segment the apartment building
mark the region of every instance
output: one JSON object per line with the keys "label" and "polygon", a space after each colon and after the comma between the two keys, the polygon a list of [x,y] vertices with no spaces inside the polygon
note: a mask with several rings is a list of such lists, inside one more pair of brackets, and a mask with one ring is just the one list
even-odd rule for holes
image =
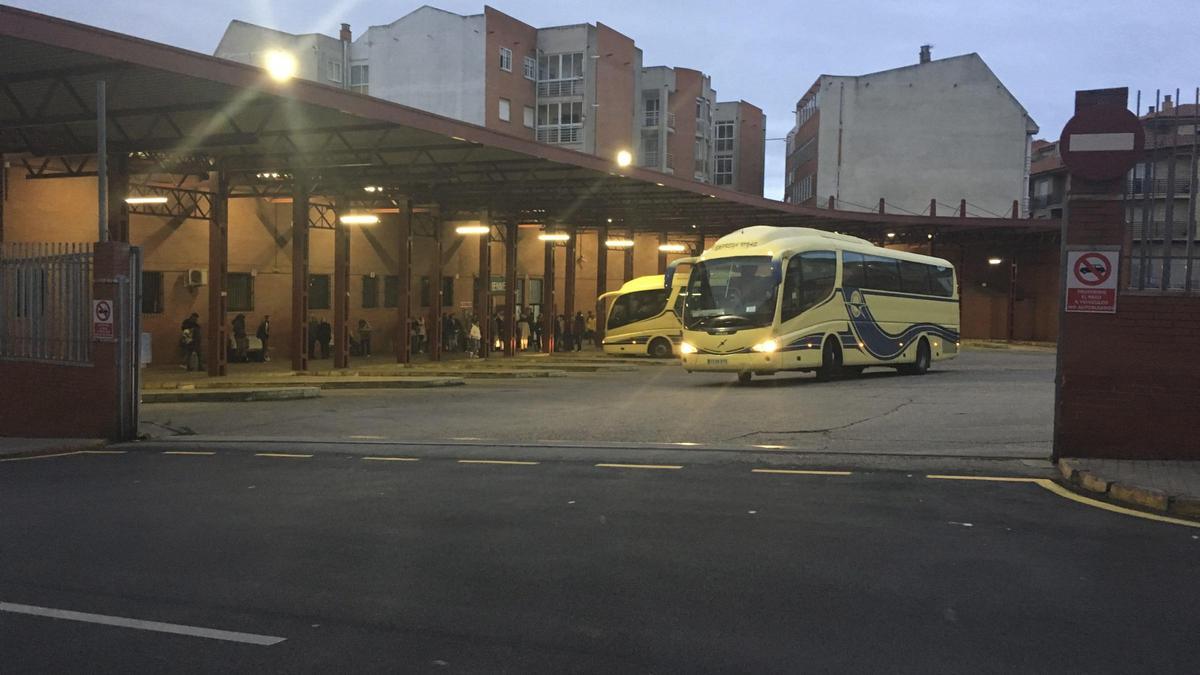
{"label": "apartment building", "polygon": [[[631,38],[599,22],[537,28],[486,5],[481,14],[463,15],[424,5],[389,24],[372,26],[353,40],[348,25],[343,24],[339,39],[317,34],[294,35],[236,20],[230,23],[214,55],[260,66],[270,50],[287,50],[298,57],[298,76],[378,97],[520,137],[613,159],[622,149],[633,153],[639,165],[716,184],[715,113],[719,107],[709,77],[696,70],[677,68],[643,68],[642,52]],[[746,134],[734,133],[733,162],[726,162],[721,184],[761,195],[762,145],[748,125]],[[736,127],[744,116],[753,125],[755,107],[747,104],[733,112]],[[742,139],[759,145],[742,150]]]}
{"label": "apartment building", "polygon": [[729,187],[738,191],[762,196],[764,179],[766,117],[762,110],[744,100],[718,103],[714,110],[714,140],[713,183],[719,186]]}
{"label": "apartment building", "polygon": [[1039,129],[1028,113],[976,53],[934,60],[926,47],[922,47],[918,64],[859,76],[821,75],[797,103],[795,124],[788,137],[785,183],[785,201],[826,207],[831,197],[837,209],[876,210],[880,199],[895,213],[929,213],[932,199],[941,205],[943,215],[966,199],[968,216],[1010,216],[1014,200],[1022,217],[1027,211],[1030,141]]}

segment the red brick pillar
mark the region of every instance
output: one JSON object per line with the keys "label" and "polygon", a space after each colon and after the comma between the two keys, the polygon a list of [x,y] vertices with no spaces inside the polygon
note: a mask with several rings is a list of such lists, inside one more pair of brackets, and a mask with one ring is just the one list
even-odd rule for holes
{"label": "red brick pillar", "polygon": [[292,210],[292,307],[290,325],[290,345],[292,369],[296,371],[305,371],[308,367],[308,352],[312,337],[308,335],[309,232],[309,202],[308,187],[303,177],[297,175],[294,180]]}
{"label": "red brick pillar", "polygon": [[[92,338],[92,367],[88,369],[75,369],[87,374],[86,391],[75,392],[85,404],[76,407],[71,417],[75,418],[70,424],[77,427],[62,435],[108,438],[112,440],[131,440],[136,434],[136,418],[132,423],[132,432],[121,433],[121,421],[123,414],[127,420],[136,415],[129,389],[137,383],[131,380],[136,370],[140,336],[126,336],[127,343],[123,346],[116,338],[130,317],[125,312],[140,311],[133,301],[123,302],[121,297],[122,279],[128,284],[137,283],[130,276],[130,246],[124,242],[109,241],[97,243],[94,250],[93,269],[93,300],[108,300],[113,310],[114,339]],[[125,378],[121,372],[122,360],[125,366]],[[127,388],[122,391],[121,383]]]}
{"label": "red brick pillar", "polygon": [[544,269],[542,315],[543,325],[542,351],[546,353],[553,353],[557,336],[555,335],[556,325],[555,258],[555,241],[544,241]]}
{"label": "red brick pillar", "polygon": [[[505,223],[505,319],[506,325],[505,334],[507,338],[505,346],[505,356],[515,356],[518,348],[518,338],[516,334],[519,313],[523,311],[523,307],[517,307],[516,298],[518,247],[518,225],[516,221],[511,219]],[[527,295],[523,300],[528,303]]]}
{"label": "red brick pillar", "polygon": [[[596,294],[597,298],[607,293],[608,261],[608,250],[606,243],[608,236],[606,227],[601,226],[596,229],[597,251]],[[604,302],[597,299],[595,312],[596,314],[595,344],[598,349],[603,343],[605,324],[604,315]]]}
{"label": "red brick pillar", "polygon": [[207,326],[201,327],[207,337],[206,345],[207,351],[203,356],[207,362],[207,372],[209,376],[225,376],[227,372],[227,336],[225,324],[227,301],[226,281],[228,254],[228,178],[223,172],[214,172],[210,174],[212,200],[209,224],[209,289]]}
{"label": "red brick pillar", "polygon": [[[491,230],[490,212],[485,214],[483,224],[489,227],[489,233],[479,235],[479,254],[478,283],[475,315],[479,324],[481,335],[481,340],[479,356],[486,357],[491,351],[492,347],[491,342],[494,338],[491,334],[491,309],[490,305],[491,291],[490,285],[491,281]],[[469,332],[470,326],[465,327]]]}
{"label": "red brick pillar", "polygon": [[349,366],[349,339],[351,327],[349,318],[350,270],[350,230],[341,221],[341,216],[348,212],[348,204],[343,200],[339,200],[337,206],[338,219],[335,225],[334,248],[333,311],[334,315],[333,328],[333,368],[345,368]]}
{"label": "red brick pillar", "polygon": [[399,225],[399,243],[397,277],[397,314],[398,332],[396,346],[396,363],[407,364],[411,362],[411,334],[412,313],[411,309],[412,249],[412,200],[407,198],[400,202]]}

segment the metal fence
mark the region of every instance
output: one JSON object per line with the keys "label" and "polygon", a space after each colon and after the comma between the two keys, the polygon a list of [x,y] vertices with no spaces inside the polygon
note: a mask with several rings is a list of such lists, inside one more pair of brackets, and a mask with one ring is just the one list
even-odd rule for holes
{"label": "metal fence", "polygon": [[1124,203],[1126,220],[1132,242],[1128,288],[1132,290],[1165,293],[1192,293],[1200,291],[1200,247],[1196,246],[1198,236],[1196,191],[1189,188],[1197,184],[1200,125],[1200,87],[1193,94],[1195,103],[1180,107],[1179,90],[1172,97],[1155,93],[1154,109],[1143,110],[1142,93],[1138,93],[1137,113],[1142,122],[1146,137],[1145,158],[1126,182]]}
{"label": "metal fence", "polygon": [[0,360],[31,360],[79,364],[91,363],[90,327],[93,266],[93,252],[90,244],[42,243],[1,243],[0,248]]}

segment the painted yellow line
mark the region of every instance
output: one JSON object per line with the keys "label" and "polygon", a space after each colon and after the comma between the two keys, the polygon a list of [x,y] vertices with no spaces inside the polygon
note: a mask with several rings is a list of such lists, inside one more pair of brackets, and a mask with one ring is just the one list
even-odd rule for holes
{"label": "painted yellow line", "polygon": [[379,461],[402,462],[416,462],[421,461],[417,458],[401,457],[377,456],[365,456],[361,458],[365,461]]}
{"label": "painted yellow line", "polygon": [[1200,528],[1200,522],[1187,520],[1143,512],[1111,504],[1080,495],[1067,489],[1048,479],[1036,479],[1034,482],[1041,487],[1057,495],[1076,502],[1112,512],[1144,519],[1195,528]]}
{"label": "painted yellow line", "polygon": [[613,468],[636,469],[678,470],[684,467],[681,465],[661,465],[639,464],[604,463],[603,463],[593,465],[598,468]]}
{"label": "painted yellow line", "polygon": [[461,459],[456,461],[461,464],[477,464],[500,465],[513,465],[528,466],[541,464],[540,462],[534,461],[500,460],[475,460]]}
{"label": "painted yellow line", "polygon": [[186,456],[212,456],[216,454],[214,451],[165,451],[161,454],[165,455]]}
{"label": "painted yellow line", "polygon": [[273,458],[310,458],[314,455],[310,454],[286,453],[256,453],[255,456]]}
{"label": "painted yellow line", "polygon": [[797,470],[775,469],[752,469],[752,473],[774,474],[795,475],[812,475],[835,476],[848,476],[853,474],[849,471],[834,471],[812,470]]}
{"label": "painted yellow line", "polygon": [[72,452],[38,455],[1,459],[0,462],[11,462],[33,460],[78,455],[82,453],[79,451],[72,451]]}
{"label": "painted yellow line", "polygon": [[126,454],[128,451],[120,450],[82,450],[80,454],[101,455],[113,455]]}
{"label": "painted yellow line", "polygon": [[997,482],[1034,483],[1044,479],[1021,477],[970,476],[962,475],[926,475],[926,479],[949,480],[974,481]]}

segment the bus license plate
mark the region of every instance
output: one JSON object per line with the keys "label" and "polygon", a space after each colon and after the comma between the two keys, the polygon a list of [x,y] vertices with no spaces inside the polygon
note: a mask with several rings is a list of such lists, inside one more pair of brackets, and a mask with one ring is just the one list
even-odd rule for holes
{"label": "bus license plate", "polygon": [[711,365],[718,366],[728,365],[728,359],[718,359],[708,358],[707,361],[707,365]]}

